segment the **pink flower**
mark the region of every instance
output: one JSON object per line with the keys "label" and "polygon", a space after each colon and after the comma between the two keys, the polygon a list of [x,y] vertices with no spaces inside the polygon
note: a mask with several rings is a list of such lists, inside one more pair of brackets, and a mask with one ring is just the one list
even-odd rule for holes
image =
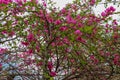
{"label": "pink flower", "polygon": [[79,41],[83,43],[87,43],[85,42],[87,41],[79,36],[77,37],[77,41]]}
{"label": "pink flower", "polygon": [[50,76],[55,77],[56,76],[56,72],[52,71],[50,72]]}
{"label": "pink flower", "polygon": [[0,0],[0,4],[8,4],[12,2],[11,0]]}
{"label": "pink flower", "polygon": [[104,12],[102,12],[101,15],[102,16],[104,17],[108,15]]}
{"label": "pink flower", "polygon": [[39,61],[41,62],[37,63],[37,66],[39,66],[43,65],[43,62]]}
{"label": "pink flower", "polygon": [[4,30],[0,33],[4,35],[8,33],[6,30]]}
{"label": "pink flower", "polygon": [[64,14],[66,11],[66,9],[64,8],[60,11]]}
{"label": "pink flower", "polygon": [[0,62],[0,72],[2,69],[2,64]]}
{"label": "pink flower", "polygon": [[13,37],[12,36],[16,34],[14,33],[16,32],[12,31],[9,33],[9,36]]}
{"label": "pink flower", "polygon": [[76,20],[75,20],[69,15],[67,17],[66,15],[66,20],[69,24],[70,23],[76,24]]}
{"label": "pink flower", "polygon": [[95,4],[96,0],[91,0],[90,3],[91,7],[92,6]]}
{"label": "pink flower", "polygon": [[113,24],[116,25],[118,25],[118,22],[115,20],[117,19],[113,20]]}
{"label": "pink flower", "polygon": [[112,6],[109,7],[112,12],[114,12],[116,9]]}
{"label": "pink flower", "polygon": [[55,44],[53,41],[51,44],[54,48]]}
{"label": "pink flower", "polygon": [[61,21],[60,20],[56,20],[55,23],[57,25],[61,24]]}
{"label": "pink flower", "polygon": [[64,37],[66,38],[63,38],[63,42],[66,44],[69,44],[69,42],[68,38]]}
{"label": "pink flower", "polygon": [[4,54],[7,50],[8,49],[0,48],[0,54]]}
{"label": "pink flower", "polygon": [[112,6],[111,6],[109,7],[105,10],[105,11],[101,13],[101,17],[102,15],[104,17],[109,15],[113,13],[116,9]]}
{"label": "pink flower", "polygon": [[41,51],[40,50],[39,46],[36,46],[36,47],[37,52]]}
{"label": "pink flower", "polygon": [[53,67],[53,63],[52,62],[48,62],[48,65],[47,66],[50,71],[51,71]]}
{"label": "pink flower", "polygon": [[93,55],[91,55],[90,58],[93,62],[95,64],[97,64],[99,62],[97,58]]}
{"label": "pink flower", "polygon": [[27,42],[23,42],[22,40],[21,44],[27,46],[30,44]]}
{"label": "pink flower", "polygon": [[66,31],[67,29],[67,27],[66,26],[62,26],[61,28],[60,26],[60,31]]}
{"label": "pink flower", "polygon": [[81,37],[82,33],[80,30],[77,30],[74,32],[76,35],[80,35]]}
{"label": "pink flower", "polygon": [[31,33],[29,33],[27,37],[27,40],[31,42],[35,40],[34,35]]}
{"label": "pink flower", "polygon": [[29,54],[33,53],[33,49],[29,49],[28,52]]}
{"label": "pink flower", "polygon": [[20,5],[21,5],[27,1],[25,0],[14,0],[14,2]]}
{"label": "pink flower", "polygon": [[114,60],[113,61],[115,65],[120,65],[119,60],[120,62],[120,55],[116,54],[114,56]]}

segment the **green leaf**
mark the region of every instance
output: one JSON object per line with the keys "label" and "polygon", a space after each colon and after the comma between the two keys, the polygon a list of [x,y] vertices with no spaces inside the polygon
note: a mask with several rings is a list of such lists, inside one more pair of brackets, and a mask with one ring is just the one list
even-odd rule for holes
{"label": "green leaf", "polygon": [[50,77],[50,80],[54,80],[53,77]]}
{"label": "green leaf", "polygon": [[93,29],[92,31],[93,27],[94,26],[86,26],[82,28],[79,29],[82,31],[86,33],[92,33]]}

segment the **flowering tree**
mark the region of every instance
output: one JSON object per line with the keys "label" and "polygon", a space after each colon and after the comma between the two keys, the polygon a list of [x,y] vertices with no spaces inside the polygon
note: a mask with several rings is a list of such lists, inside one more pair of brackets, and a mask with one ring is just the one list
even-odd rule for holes
{"label": "flowering tree", "polygon": [[[0,74],[2,80],[3,76],[8,77],[8,80],[12,79],[16,76],[21,76],[24,80],[28,79],[33,80],[71,80],[75,79],[92,80],[109,80],[116,74],[120,74],[120,32],[120,28],[117,20],[112,19],[111,15],[115,14],[119,14],[119,12],[115,12],[116,9],[114,7],[110,6],[98,16],[95,15],[92,7],[98,4],[102,0],[76,0],[72,3],[67,4],[64,8],[60,9],[56,8],[51,0],[49,0],[46,2],[43,0],[41,4],[36,0],[32,0],[28,1],[24,0],[0,0],[0,38],[0,53],[1,61],[0,68],[2,74]],[[2,70],[4,63],[10,64],[8,69]],[[113,23],[109,24],[109,22],[110,21]]]}

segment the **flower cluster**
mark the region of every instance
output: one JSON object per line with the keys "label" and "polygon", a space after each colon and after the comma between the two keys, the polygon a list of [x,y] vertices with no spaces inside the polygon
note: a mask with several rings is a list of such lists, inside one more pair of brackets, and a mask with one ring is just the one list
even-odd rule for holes
{"label": "flower cluster", "polygon": [[116,10],[113,6],[109,6],[111,7],[106,8],[106,10],[101,13],[101,16],[105,17],[111,15],[109,14],[114,14],[112,13]]}
{"label": "flower cluster", "polygon": [[12,2],[12,0],[0,0],[0,4],[8,4]]}

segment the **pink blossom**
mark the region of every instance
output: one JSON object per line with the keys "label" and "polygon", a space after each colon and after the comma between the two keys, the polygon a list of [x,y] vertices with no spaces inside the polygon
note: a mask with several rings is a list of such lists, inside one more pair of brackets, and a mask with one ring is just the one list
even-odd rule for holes
{"label": "pink blossom", "polygon": [[2,68],[2,63],[0,63],[0,71]]}
{"label": "pink blossom", "polygon": [[43,6],[46,7],[47,6],[45,2],[43,2]]}
{"label": "pink blossom", "polygon": [[120,62],[120,55],[116,54],[114,56],[114,61],[113,59],[114,64],[119,65],[120,65],[119,60]]}
{"label": "pink blossom", "polygon": [[90,5],[94,6],[93,5],[95,4],[96,0],[90,0]]}
{"label": "pink blossom", "polygon": [[64,14],[66,11],[66,9],[64,8],[60,11]]}
{"label": "pink blossom", "polygon": [[16,34],[14,33],[16,32],[12,31],[9,33],[9,36],[13,37],[12,36]]}
{"label": "pink blossom", "polygon": [[68,38],[64,37],[66,38],[63,38],[63,42],[66,44],[69,44],[69,42]]}
{"label": "pink blossom", "polygon": [[102,15],[104,17],[109,15],[113,13],[116,9],[112,6],[111,6],[109,7],[105,10],[105,11],[101,13],[101,17]]}
{"label": "pink blossom", "polygon": [[71,52],[71,48],[67,48],[65,51],[68,53]]}
{"label": "pink blossom", "polygon": [[62,26],[61,28],[60,26],[60,31],[66,31],[67,29],[67,27],[66,26]]}
{"label": "pink blossom", "polygon": [[50,72],[50,76],[54,77],[55,75],[56,77],[56,72],[52,71]]}
{"label": "pink blossom", "polygon": [[53,66],[53,63],[52,62],[48,62],[48,65],[47,66],[49,70],[52,70]]}
{"label": "pink blossom", "polygon": [[79,36],[77,37],[77,41],[79,41],[83,43],[87,43],[85,42],[87,41]]}
{"label": "pink blossom", "polygon": [[30,54],[34,53],[33,52],[33,49],[29,49],[28,52]]}
{"label": "pink blossom", "polygon": [[21,5],[27,1],[25,0],[14,0],[14,2],[20,5]]}
{"label": "pink blossom", "polygon": [[116,25],[118,25],[118,22],[115,20],[117,19],[113,20],[113,24]]}
{"label": "pink blossom", "polygon": [[43,62],[39,61],[41,62],[37,63],[37,66],[39,66],[43,65]]}
{"label": "pink blossom", "polygon": [[8,33],[6,30],[2,30],[4,31],[0,32],[4,35]]}
{"label": "pink blossom", "polygon": [[21,44],[27,46],[30,44],[27,42],[23,42],[22,40]]}
{"label": "pink blossom", "polygon": [[106,12],[102,12],[101,15],[102,16],[104,17],[107,16]]}
{"label": "pink blossom", "polygon": [[29,33],[27,37],[27,40],[30,41],[30,42],[35,40],[34,35],[31,33]]}
{"label": "pink blossom", "polygon": [[40,50],[39,46],[36,46],[36,47],[37,52],[41,51]]}
{"label": "pink blossom", "polygon": [[69,15],[67,17],[66,15],[66,20],[69,24],[70,23],[76,24],[76,20],[75,20]]}
{"label": "pink blossom", "polygon": [[56,20],[55,23],[57,25],[61,24],[61,21],[60,20]]}
{"label": "pink blossom", "polygon": [[0,54],[4,54],[7,50],[8,49],[0,48]]}
{"label": "pink blossom", "polygon": [[109,7],[112,12],[114,12],[116,9],[112,6]]}
{"label": "pink blossom", "polygon": [[51,44],[54,48],[55,44],[53,41]]}
{"label": "pink blossom", "polygon": [[76,35],[80,35],[81,37],[82,33],[80,30],[77,30],[74,32]]}
{"label": "pink blossom", "polygon": [[0,4],[8,4],[12,2],[11,0],[0,0]]}
{"label": "pink blossom", "polygon": [[91,55],[90,58],[93,62],[95,64],[97,64],[99,62],[97,58],[93,55]]}

